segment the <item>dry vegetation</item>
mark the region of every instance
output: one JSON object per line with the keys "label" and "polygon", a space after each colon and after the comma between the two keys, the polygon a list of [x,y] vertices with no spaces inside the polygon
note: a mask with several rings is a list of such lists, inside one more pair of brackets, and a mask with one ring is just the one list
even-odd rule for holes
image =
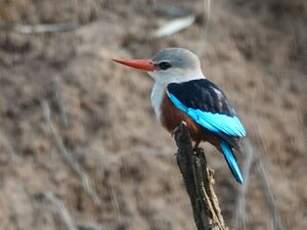
{"label": "dry vegetation", "polygon": [[[161,39],[150,39],[146,36],[160,25],[179,15],[200,14],[203,8],[202,1],[168,1],[134,0],[120,1],[104,0],[16,0],[0,2],[0,27],[5,29],[0,32],[0,229],[65,229],[70,224],[80,229],[194,229],[192,212],[174,156],[176,149],[174,142],[159,125],[154,116],[149,101],[149,90],[153,82],[141,73],[129,71],[110,62],[111,58],[124,56],[147,57],[163,47],[172,46],[186,47],[197,52],[205,45],[201,33],[204,24],[200,19],[192,26],[173,36]],[[213,1],[205,49],[200,54],[206,75],[222,87],[237,107],[248,129],[250,138],[260,152],[276,202],[285,229],[307,229],[307,167],[306,145],[307,133],[307,64],[307,5],[304,0],[287,1],[270,0],[252,1],[240,0],[232,1]],[[210,167],[215,169],[216,186],[225,220],[231,226],[238,188],[231,176],[221,155],[206,145]],[[260,182],[255,175],[256,168],[252,167],[246,199],[247,229],[271,229],[271,221]],[[70,22],[81,24],[79,29],[64,33],[22,34],[7,30],[7,24],[40,24]],[[95,194],[100,202],[95,201]]]}

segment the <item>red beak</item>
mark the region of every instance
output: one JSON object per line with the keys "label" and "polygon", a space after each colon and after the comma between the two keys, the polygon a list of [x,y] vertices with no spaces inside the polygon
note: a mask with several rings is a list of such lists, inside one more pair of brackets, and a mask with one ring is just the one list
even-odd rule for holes
{"label": "red beak", "polygon": [[156,69],[152,61],[153,60],[147,59],[129,59],[131,60],[125,59],[127,60],[121,59],[113,59],[113,61],[117,62],[124,65],[138,69],[146,71],[154,71]]}

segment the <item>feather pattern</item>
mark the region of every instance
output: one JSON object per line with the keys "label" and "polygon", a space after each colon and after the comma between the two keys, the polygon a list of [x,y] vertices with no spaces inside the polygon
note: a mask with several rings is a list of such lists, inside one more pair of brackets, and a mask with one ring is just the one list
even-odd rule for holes
{"label": "feather pattern", "polygon": [[186,106],[180,101],[174,95],[167,91],[168,96],[175,106],[179,109],[187,114],[196,122],[205,128],[213,132],[218,134],[220,132],[227,135],[237,137],[243,137],[247,134],[244,127],[237,116],[229,116],[225,114],[214,113],[210,112],[206,112],[199,109],[190,108]]}
{"label": "feather pattern", "polygon": [[235,156],[229,144],[222,140],[220,142],[220,146],[223,154],[228,165],[230,170],[237,181],[241,184],[243,183],[243,177],[240,169]]}
{"label": "feather pattern", "polygon": [[196,124],[213,134],[217,140],[216,147],[222,152],[231,172],[237,181],[242,184],[243,182],[243,177],[235,156],[232,148],[240,149],[238,143],[238,139],[242,138],[246,135],[246,131],[235,111],[222,91],[213,83],[206,79],[199,79],[197,80],[193,80],[181,83],[172,83],[167,86],[167,90],[166,92],[169,99],[177,109],[181,111],[193,120]]}

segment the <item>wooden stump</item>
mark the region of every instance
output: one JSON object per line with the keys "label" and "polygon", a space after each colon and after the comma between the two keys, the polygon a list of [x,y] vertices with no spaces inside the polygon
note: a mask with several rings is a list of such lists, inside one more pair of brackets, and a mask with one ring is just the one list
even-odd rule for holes
{"label": "wooden stump", "polygon": [[205,230],[209,229],[218,230],[224,230],[229,229],[225,225],[217,197],[214,190],[214,171],[208,168],[204,150],[200,148],[193,149],[191,138],[188,129],[183,121],[176,129],[174,132],[174,137],[178,147],[177,158],[177,163],[183,177],[186,189],[190,199],[193,211],[194,219],[198,230]]}

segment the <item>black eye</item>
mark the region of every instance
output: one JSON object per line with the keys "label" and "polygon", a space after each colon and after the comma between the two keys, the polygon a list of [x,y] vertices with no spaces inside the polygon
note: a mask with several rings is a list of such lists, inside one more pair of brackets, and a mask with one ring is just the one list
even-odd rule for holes
{"label": "black eye", "polygon": [[160,62],[158,65],[160,69],[165,70],[171,67],[171,64],[167,62]]}

